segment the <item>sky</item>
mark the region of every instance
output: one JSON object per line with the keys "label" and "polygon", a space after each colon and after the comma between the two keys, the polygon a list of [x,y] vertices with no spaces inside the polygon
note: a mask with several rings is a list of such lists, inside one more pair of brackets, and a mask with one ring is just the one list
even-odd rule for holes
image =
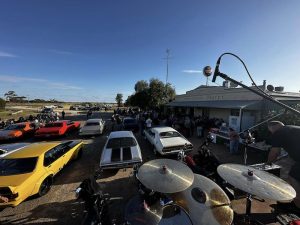
{"label": "sky", "polygon": [[[207,65],[214,67],[219,55],[225,52],[235,53],[244,60],[255,81],[260,84],[265,80],[274,86],[284,86],[286,91],[300,91],[300,73],[298,65],[300,61],[300,0],[294,0],[250,0],[246,1],[234,0],[212,0],[208,1],[190,0],[1,0],[0,15],[0,97],[9,90],[14,90],[17,94],[26,96],[30,99],[36,98],[55,99],[67,101],[98,101],[113,102],[117,93],[122,93],[124,98],[133,93],[135,81],[156,78],[166,81],[166,48],[170,49],[169,76],[168,80],[176,89],[177,94],[182,94],[206,82],[206,79],[201,72],[203,67]],[[246,84],[252,84],[241,64],[233,57],[225,56],[220,67],[221,71]],[[224,81],[219,77],[216,84],[209,82],[211,86],[220,84]]]}

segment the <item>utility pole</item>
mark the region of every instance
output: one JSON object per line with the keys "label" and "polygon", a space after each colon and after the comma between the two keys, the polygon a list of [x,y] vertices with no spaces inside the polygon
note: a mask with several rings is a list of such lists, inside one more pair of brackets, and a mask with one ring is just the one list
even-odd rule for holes
{"label": "utility pole", "polygon": [[166,86],[168,82],[169,67],[170,52],[170,49],[167,48],[166,50],[166,54],[167,54],[166,58],[163,59],[166,59],[167,64],[166,67],[167,65],[166,72]]}

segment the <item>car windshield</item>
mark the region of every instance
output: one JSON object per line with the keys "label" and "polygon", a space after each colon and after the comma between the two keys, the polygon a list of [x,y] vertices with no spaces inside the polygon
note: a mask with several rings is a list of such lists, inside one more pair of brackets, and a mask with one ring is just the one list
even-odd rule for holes
{"label": "car windshield", "polygon": [[28,158],[10,159],[0,159],[0,176],[5,176],[23,174],[32,172],[35,168],[37,163],[37,157],[30,157],[32,158]]}
{"label": "car windshield", "polygon": [[181,136],[178,132],[174,131],[169,131],[165,132],[162,132],[159,134],[161,138],[168,138],[177,137],[181,137]]}
{"label": "car windshield", "polygon": [[125,121],[124,119],[124,124],[134,124],[136,121],[133,119],[126,119]]}
{"label": "car windshield", "polygon": [[134,138],[130,137],[123,137],[121,138],[113,138],[108,141],[107,148],[120,148],[136,146],[137,144]]}
{"label": "car windshield", "polygon": [[26,125],[24,124],[13,124],[5,128],[5,130],[15,130],[24,129]]}
{"label": "car windshield", "polygon": [[44,126],[46,127],[62,127],[63,125],[63,123],[49,123]]}
{"label": "car windshield", "polygon": [[99,126],[99,122],[89,122],[84,126]]}

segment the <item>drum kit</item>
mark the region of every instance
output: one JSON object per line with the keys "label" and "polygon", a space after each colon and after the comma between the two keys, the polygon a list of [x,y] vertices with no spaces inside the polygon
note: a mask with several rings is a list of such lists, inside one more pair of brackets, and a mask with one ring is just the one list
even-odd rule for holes
{"label": "drum kit", "polygon": [[[178,161],[169,159],[156,159],[143,164],[137,171],[137,179],[144,188],[148,190],[148,196],[142,195],[138,195],[134,197],[128,202],[125,213],[125,219],[132,225],[201,225],[228,225],[233,224],[234,218],[234,212],[231,206],[230,200],[221,187],[211,180],[206,177],[193,173],[186,165]],[[287,183],[281,179],[267,172],[250,167],[237,164],[222,164],[217,169],[220,176],[227,182],[233,186],[247,193],[247,200],[245,217],[249,218],[251,215],[251,200],[254,195],[260,198],[273,200],[281,202],[288,202],[293,200],[296,196],[295,190]],[[153,196],[154,201],[149,201],[149,195]]]}

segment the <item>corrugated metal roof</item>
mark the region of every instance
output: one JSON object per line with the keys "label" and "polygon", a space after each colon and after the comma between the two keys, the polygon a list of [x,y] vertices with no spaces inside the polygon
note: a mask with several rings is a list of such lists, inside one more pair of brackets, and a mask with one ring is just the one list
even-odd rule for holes
{"label": "corrugated metal roof", "polygon": [[191,107],[210,108],[220,108],[239,109],[244,108],[256,110],[254,109],[260,109],[261,107],[262,102],[260,101],[234,100],[223,100],[221,101],[174,101],[167,104],[168,106],[185,107]]}

